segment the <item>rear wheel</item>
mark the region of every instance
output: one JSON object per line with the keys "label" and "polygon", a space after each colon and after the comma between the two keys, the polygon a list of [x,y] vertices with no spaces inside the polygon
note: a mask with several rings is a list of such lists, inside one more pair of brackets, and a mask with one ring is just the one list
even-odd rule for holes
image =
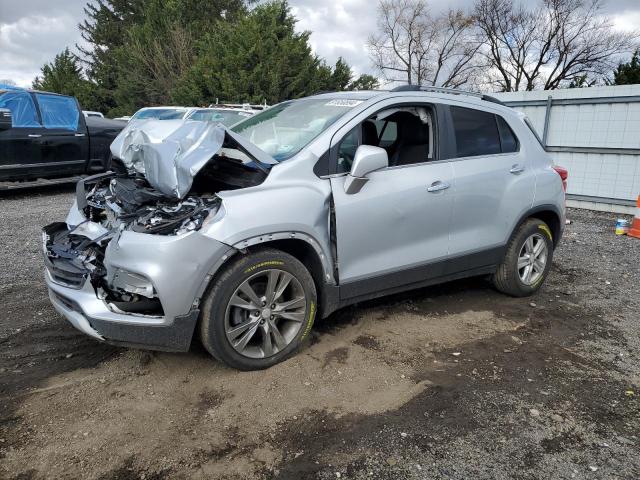
{"label": "rear wheel", "polygon": [[547,276],[551,267],[553,254],[553,243],[552,234],[547,224],[535,218],[531,218],[525,221],[517,230],[510,241],[504,258],[493,277],[493,283],[499,291],[512,296],[521,297],[533,294],[540,288]]}
{"label": "rear wheel", "polygon": [[211,354],[228,365],[243,370],[253,370],[267,368],[285,359],[296,351],[311,330],[317,308],[316,288],[311,275],[301,262],[286,253],[271,249],[266,249],[240,258],[228,266],[216,280],[203,304],[200,332],[202,343]]}

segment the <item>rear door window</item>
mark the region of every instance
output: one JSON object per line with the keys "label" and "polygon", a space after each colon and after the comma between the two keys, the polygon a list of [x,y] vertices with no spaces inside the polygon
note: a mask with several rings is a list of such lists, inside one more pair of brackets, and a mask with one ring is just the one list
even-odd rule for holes
{"label": "rear door window", "polygon": [[460,107],[450,106],[455,132],[458,158],[463,157],[477,156],[497,154],[501,153],[501,142],[495,115],[491,113],[479,110]]}
{"label": "rear door window", "polygon": [[43,126],[48,129],[60,129],[74,131],[78,129],[80,113],[75,99],[72,97],[44,94],[36,94],[37,101],[40,109]]}
{"label": "rear door window", "polygon": [[0,94],[0,108],[10,109],[12,116],[12,124],[13,128],[36,128],[41,127],[39,121],[35,105],[31,96],[27,91],[8,91]]}

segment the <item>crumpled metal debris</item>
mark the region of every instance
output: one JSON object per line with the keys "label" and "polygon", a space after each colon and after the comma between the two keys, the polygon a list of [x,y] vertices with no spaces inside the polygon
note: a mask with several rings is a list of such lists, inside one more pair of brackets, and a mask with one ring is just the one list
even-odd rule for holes
{"label": "crumpled metal debris", "polygon": [[184,198],[190,190],[195,176],[221,149],[226,140],[231,148],[237,147],[255,160],[258,167],[266,171],[269,166],[278,163],[273,158],[248,140],[218,123],[183,120],[148,120],[131,122],[116,138],[110,148],[113,156],[122,160],[127,169],[143,174],[151,185],[165,195],[179,199]]}
{"label": "crumpled metal debris", "polygon": [[152,186],[166,195],[180,199],[190,191],[195,176],[223,146],[226,133],[222,126],[206,122],[182,122],[176,123],[172,121],[148,121],[124,130],[114,141],[111,146],[111,151],[114,156],[122,160],[126,167],[143,175]]}

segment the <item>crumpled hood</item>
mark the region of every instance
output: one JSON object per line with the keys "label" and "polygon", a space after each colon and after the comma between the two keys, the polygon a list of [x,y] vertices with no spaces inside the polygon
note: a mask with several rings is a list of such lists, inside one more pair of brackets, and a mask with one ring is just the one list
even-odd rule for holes
{"label": "crumpled hood", "polygon": [[203,167],[225,146],[239,149],[259,163],[259,168],[265,170],[277,162],[270,156],[247,140],[218,123],[186,120],[149,120],[130,123],[116,138],[110,148],[113,156],[120,159],[128,169],[143,174],[149,183],[163,194],[180,199],[184,198],[191,188],[194,178]]}

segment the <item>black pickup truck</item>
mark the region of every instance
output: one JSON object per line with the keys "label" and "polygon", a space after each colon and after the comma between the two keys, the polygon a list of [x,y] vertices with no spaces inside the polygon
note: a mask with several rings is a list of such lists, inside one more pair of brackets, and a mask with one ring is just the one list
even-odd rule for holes
{"label": "black pickup truck", "polygon": [[8,87],[0,85],[0,190],[8,184],[32,183],[38,179],[57,179],[104,171],[107,166],[110,155],[109,146],[121,130],[126,126],[126,122],[93,117],[85,118],[77,100],[73,97],[51,93]]}

